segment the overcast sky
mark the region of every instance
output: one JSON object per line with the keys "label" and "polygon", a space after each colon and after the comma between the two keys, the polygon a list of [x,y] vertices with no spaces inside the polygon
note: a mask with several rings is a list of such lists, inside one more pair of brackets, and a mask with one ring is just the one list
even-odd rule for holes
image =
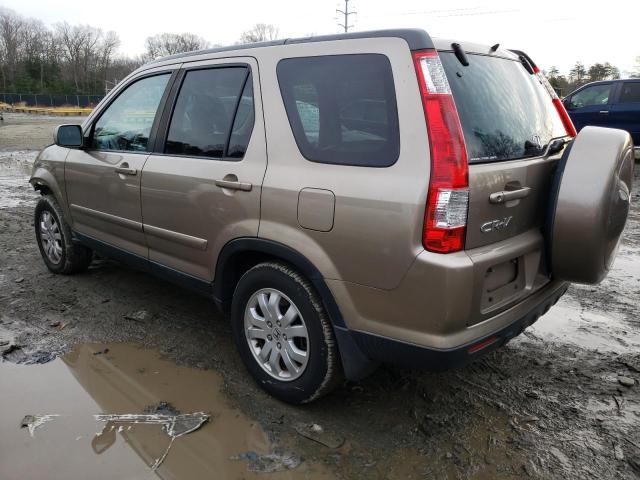
{"label": "overcast sky", "polygon": [[[423,0],[350,0],[349,5],[359,13],[351,17],[352,30],[363,30],[402,27],[422,27],[434,36],[492,44],[500,43],[502,47],[524,49],[543,69],[555,65],[565,74],[577,59],[586,64],[609,61],[624,71],[632,69],[640,52],[638,37],[640,13],[640,0],[609,0],[605,2],[566,0],[539,0],[524,2],[512,0],[459,0],[455,2],[427,2]],[[120,53],[132,55],[143,53],[145,37],[164,32],[192,32],[216,44],[230,44],[236,41],[242,31],[257,23],[271,23],[279,27],[281,37],[289,37],[338,32],[336,10],[344,4],[335,0],[239,0],[223,1],[181,0],[177,2],[130,0],[59,0],[0,0],[0,4],[26,16],[36,17],[49,24],[62,21],[86,24],[117,32],[121,40]]]}

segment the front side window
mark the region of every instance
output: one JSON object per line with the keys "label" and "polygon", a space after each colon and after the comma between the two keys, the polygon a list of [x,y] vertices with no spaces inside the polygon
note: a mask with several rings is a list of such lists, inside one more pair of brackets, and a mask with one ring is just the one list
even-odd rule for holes
{"label": "front side window", "polygon": [[399,155],[400,146],[396,98],[391,66],[386,56],[378,54],[344,55],[294,58],[281,60],[276,69],[281,92],[289,121],[297,144],[303,156],[313,162],[360,166],[386,167],[395,163]]}
{"label": "front side window", "polygon": [[621,93],[619,103],[635,103],[640,102],[640,82],[627,82],[623,84]]}
{"label": "front side window", "polygon": [[225,157],[243,158],[254,125],[254,111],[252,85],[249,70],[244,67],[226,67],[187,71],[180,89],[170,123],[165,149],[165,153],[177,155],[199,156],[217,158]]}
{"label": "front side window", "polygon": [[169,73],[141,79],[127,87],[107,108],[97,121],[95,125],[91,142],[92,148],[102,150],[135,151],[145,152],[150,150],[149,137],[156,113],[170,77]]}
{"label": "front side window", "polygon": [[604,105],[608,104],[612,86],[611,84],[604,84],[602,85],[595,85],[584,89],[578,92],[571,97],[570,108],[580,108],[597,105]]}

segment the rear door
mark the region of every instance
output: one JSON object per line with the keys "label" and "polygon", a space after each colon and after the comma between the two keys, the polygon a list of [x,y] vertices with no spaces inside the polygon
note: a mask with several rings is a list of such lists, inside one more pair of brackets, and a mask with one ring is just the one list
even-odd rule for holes
{"label": "rear door", "polygon": [[260,210],[260,193],[267,162],[262,109],[259,99],[258,65],[254,58],[236,58],[192,63],[183,69],[175,83],[164,113],[154,153],[148,158],[143,171],[141,193],[145,238],[149,248],[149,260],[206,281],[212,281],[218,253],[225,243],[236,237],[257,235]]}
{"label": "rear door", "polygon": [[71,149],[65,163],[65,181],[68,201],[75,231],[146,258],[148,254],[143,232],[140,198],[140,182],[142,169],[151,149],[158,120],[156,114],[168,88],[172,72],[170,66],[159,71],[151,72],[134,80],[123,88],[89,126],[87,144],[84,149]]}
{"label": "rear door", "polygon": [[565,101],[565,105],[575,126],[578,132],[585,126],[608,126],[610,121],[609,117],[611,104],[615,89],[615,83],[610,82],[588,85],[578,91]]}
{"label": "rear door", "polygon": [[545,153],[552,141],[566,137],[566,131],[548,93],[535,75],[531,75],[516,57],[467,54],[469,66],[463,66],[453,53],[444,51],[440,54],[455,101],[464,135],[469,161],[469,185],[470,189],[466,247],[469,250],[509,239],[529,231],[539,231],[545,217],[547,197],[555,161],[559,154],[546,157]]}
{"label": "rear door", "polygon": [[630,133],[636,146],[640,146],[640,79],[636,80],[626,80],[621,83],[621,87],[615,101],[611,107],[609,116],[610,120],[609,126],[625,130]]}

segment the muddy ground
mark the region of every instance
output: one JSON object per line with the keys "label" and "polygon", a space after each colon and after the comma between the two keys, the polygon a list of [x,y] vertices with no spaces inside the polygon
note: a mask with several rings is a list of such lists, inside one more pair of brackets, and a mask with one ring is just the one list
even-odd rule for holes
{"label": "muddy ground", "polygon": [[[0,368],[0,478],[53,478],[56,470],[64,478],[231,478],[263,477],[294,478],[458,478],[640,479],[640,196],[634,191],[631,216],[614,270],[599,287],[572,286],[563,299],[533,327],[499,351],[470,366],[438,375],[384,366],[362,383],[346,383],[332,394],[307,407],[290,407],[269,397],[253,384],[235,351],[228,322],[217,313],[209,300],[110,261],[96,261],[87,274],[65,277],[50,275],[42,262],[34,239],[32,213],[36,198],[26,182],[35,151],[49,142],[51,128],[61,120],[6,114],[0,129],[0,351],[5,351]],[[91,415],[103,413],[140,413],[162,401],[182,412],[208,411],[212,418],[196,431],[177,439],[162,465],[153,472],[150,467],[168,442],[160,429],[147,426],[100,427]],[[27,414],[60,414],[35,430],[33,438],[19,425]],[[320,427],[319,443],[303,435],[313,423]],[[636,168],[636,184],[640,187],[640,168]]]}

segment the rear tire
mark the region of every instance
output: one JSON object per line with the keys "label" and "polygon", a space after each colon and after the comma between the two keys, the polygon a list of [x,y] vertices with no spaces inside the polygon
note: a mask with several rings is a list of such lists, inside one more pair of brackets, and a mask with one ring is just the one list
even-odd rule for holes
{"label": "rear tire", "polygon": [[276,262],[267,262],[253,267],[242,276],[235,289],[232,305],[232,328],[237,348],[246,367],[261,387],[276,398],[291,404],[301,404],[310,402],[331,391],[337,384],[341,377],[339,356],[331,324],[318,296],[309,282],[289,266]]}
{"label": "rear tire", "polygon": [[62,210],[53,195],[44,195],[36,204],[34,222],[36,238],[40,252],[47,268],[52,272],[58,274],[70,274],[85,271],[89,266],[92,260],[92,251],[82,245],[73,242],[70,227],[64,219]]}

